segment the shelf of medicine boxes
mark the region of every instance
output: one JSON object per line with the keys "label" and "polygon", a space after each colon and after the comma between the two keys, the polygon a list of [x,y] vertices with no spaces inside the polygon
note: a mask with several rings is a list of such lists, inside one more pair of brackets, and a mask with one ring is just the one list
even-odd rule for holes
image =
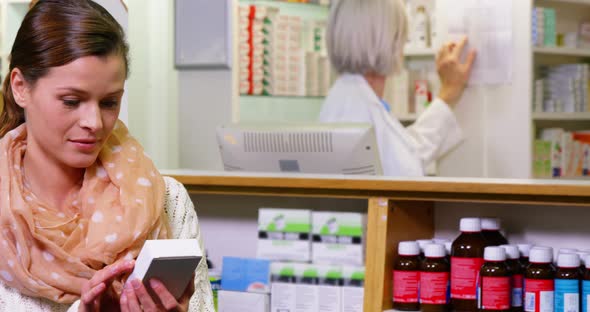
{"label": "shelf of medicine boxes", "polygon": [[295,199],[309,197],[359,199],[366,200],[367,213],[366,268],[364,311],[377,312],[391,308],[391,297],[392,281],[390,276],[398,242],[433,236],[435,231],[435,209],[445,209],[435,206],[439,202],[453,202],[499,204],[513,204],[511,208],[516,210],[523,205],[556,205],[556,208],[568,205],[590,208],[590,185],[585,181],[514,179],[424,178],[413,179],[409,178],[300,174],[286,174],[231,172],[220,172],[185,170],[163,170],[161,174],[173,177],[182,183],[191,194],[217,194],[222,201],[232,195],[249,196],[287,196]]}
{"label": "shelf of medicine boxes", "polygon": [[586,121],[590,122],[590,112],[585,112],[563,113],[539,112],[533,112],[533,120],[538,121]]}

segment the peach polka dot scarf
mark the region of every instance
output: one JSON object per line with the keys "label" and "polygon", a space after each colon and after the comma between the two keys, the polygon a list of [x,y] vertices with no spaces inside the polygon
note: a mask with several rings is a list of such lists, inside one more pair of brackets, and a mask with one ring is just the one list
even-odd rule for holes
{"label": "peach polka dot scarf", "polygon": [[[138,142],[132,138],[123,123],[119,121],[99,155],[97,162],[86,170],[80,192],[70,199],[69,209],[62,211],[47,205],[30,192],[24,182],[21,168],[26,146],[26,128],[23,124],[0,139],[0,255],[0,280],[25,295],[44,298],[61,303],[70,303],[79,298],[82,284],[104,266],[123,259],[136,258],[145,240],[153,238],[167,238],[168,232],[163,208],[165,187],[163,179]],[[111,290],[120,293],[123,281],[115,281]]]}

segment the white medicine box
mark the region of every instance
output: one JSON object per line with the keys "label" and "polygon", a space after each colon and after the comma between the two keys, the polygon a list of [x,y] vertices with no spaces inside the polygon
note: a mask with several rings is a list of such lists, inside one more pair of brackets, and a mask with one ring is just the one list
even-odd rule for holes
{"label": "white medicine box", "polygon": [[312,263],[325,264],[348,265],[360,266],[364,265],[364,243],[366,223],[366,215],[361,213],[333,212],[312,212]]}
{"label": "white medicine box", "polygon": [[310,240],[311,224],[311,211],[302,209],[286,209],[260,208],[258,218],[258,239],[257,258],[279,261],[289,261],[308,262],[311,258],[311,244]]}

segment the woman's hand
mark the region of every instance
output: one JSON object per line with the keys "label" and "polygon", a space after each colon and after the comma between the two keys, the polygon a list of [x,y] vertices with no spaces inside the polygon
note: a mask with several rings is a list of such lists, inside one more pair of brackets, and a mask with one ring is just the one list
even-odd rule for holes
{"label": "woman's hand", "polygon": [[105,292],[115,278],[121,275],[132,271],[135,263],[131,260],[112,264],[95,273],[93,277],[82,285],[80,303],[78,311],[83,312],[100,311],[101,307],[101,303],[105,300]]}
{"label": "woman's hand", "polygon": [[150,287],[159,299],[155,302],[141,281],[137,280],[128,281],[122,294],[120,300],[121,312],[134,312],[147,311],[151,312],[160,311],[188,311],[188,305],[191,297],[194,291],[194,276],[193,276],[181,298],[177,301],[174,297],[166,288],[164,284],[155,279],[150,280]]}
{"label": "woman's hand", "polygon": [[454,42],[446,43],[439,51],[436,58],[437,71],[441,81],[441,89],[438,97],[448,104],[449,106],[454,107],[460,99],[469,79],[471,69],[476,57],[476,52],[473,50],[469,52],[465,63],[461,63],[460,59],[464,48],[467,42],[467,37],[465,37],[458,43]]}

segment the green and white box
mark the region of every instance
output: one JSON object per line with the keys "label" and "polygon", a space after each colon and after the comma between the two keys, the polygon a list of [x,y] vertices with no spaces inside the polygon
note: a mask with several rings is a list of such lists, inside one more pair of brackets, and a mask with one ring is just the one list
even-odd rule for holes
{"label": "green and white box", "polygon": [[319,300],[318,269],[315,265],[309,264],[295,264],[296,288],[296,312],[316,312],[322,310],[318,310]]}
{"label": "green and white box", "polygon": [[259,211],[259,216],[258,220],[259,230],[257,256],[258,258],[281,261],[291,261],[308,262],[311,258],[311,244],[310,240],[311,224],[311,211],[299,209],[284,209],[262,208]]}
{"label": "green and white box", "polygon": [[342,300],[341,296],[342,274],[342,270],[340,266],[332,265],[317,265],[318,277],[318,294],[319,298],[317,311],[328,312],[341,312],[341,306]]}
{"label": "green and white box", "polygon": [[273,262],[271,265],[271,312],[295,311],[296,301],[296,285],[295,267],[302,264],[295,263]]}
{"label": "green and white box", "polygon": [[319,264],[351,265],[358,266],[364,265],[364,241],[366,218],[365,214],[359,213],[331,212],[312,212],[312,262]]}
{"label": "green and white box", "polygon": [[364,293],[365,267],[344,266],[342,267],[343,285],[341,291],[342,312],[363,312]]}

